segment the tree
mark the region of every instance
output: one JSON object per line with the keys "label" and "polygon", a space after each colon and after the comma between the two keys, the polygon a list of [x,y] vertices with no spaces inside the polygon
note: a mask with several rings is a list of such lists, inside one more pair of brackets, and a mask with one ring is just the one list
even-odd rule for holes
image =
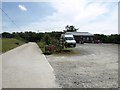
{"label": "tree", "polygon": [[67,25],[66,27],[65,25],[65,29],[67,29],[63,31],[66,32],[66,31],[69,32],[75,32],[80,28],[76,29],[75,26],[71,25],[72,26]]}
{"label": "tree", "polygon": [[3,32],[2,35],[3,38],[13,38],[14,37],[11,33],[5,32]]}
{"label": "tree", "polygon": [[51,38],[49,34],[45,34],[43,38],[43,39],[46,43],[47,45],[51,44]]}

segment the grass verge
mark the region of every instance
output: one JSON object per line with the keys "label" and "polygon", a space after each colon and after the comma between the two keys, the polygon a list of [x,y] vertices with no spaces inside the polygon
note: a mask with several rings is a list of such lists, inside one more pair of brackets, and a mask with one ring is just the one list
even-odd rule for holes
{"label": "grass verge", "polygon": [[2,52],[2,39],[0,37],[0,55]]}
{"label": "grass verge", "polygon": [[45,50],[44,48],[46,44],[46,43],[42,41],[38,42],[37,43],[37,44],[44,54]]}
{"label": "grass verge", "polygon": [[24,44],[24,42],[16,39],[14,38],[2,38],[2,49],[1,47],[0,52],[4,53],[5,52],[10,50],[23,44]]}

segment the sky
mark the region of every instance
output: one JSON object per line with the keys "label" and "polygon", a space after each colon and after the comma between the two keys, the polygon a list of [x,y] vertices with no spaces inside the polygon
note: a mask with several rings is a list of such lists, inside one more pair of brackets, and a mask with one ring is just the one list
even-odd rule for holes
{"label": "sky", "polygon": [[22,32],[26,31],[41,32],[61,31],[63,31],[64,30],[66,25],[72,25],[79,29],[78,32],[89,32],[93,34],[117,34],[118,32],[118,1],[120,0],[111,0],[113,1],[105,0],[61,0],[62,1],[54,0],[49,1],[45,2],[2,2],[2,10],[5,12],[2,12],[2,19],[0,23],[2,22],[2,32]]}

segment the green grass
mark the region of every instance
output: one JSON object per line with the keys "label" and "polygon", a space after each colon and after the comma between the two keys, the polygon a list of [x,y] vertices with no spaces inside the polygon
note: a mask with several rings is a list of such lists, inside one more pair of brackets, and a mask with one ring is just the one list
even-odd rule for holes
{"label": "green grass", "polygon": [[2,38],[2,49],[0,49],[0,52],[4,52],[3,53],[10,50],[23,44],[24,44],[24,42],[16,39],[14,38]]}
{"label": "green grass", "polygon": [[46,44],[46,43],[42,41],[38,42],[37,43],[37,44],[44,54],[45,50],[44,48]]}
{"label": "green grass", "polygon": [[0,54],[2,51],[2,39],[0,37]]}

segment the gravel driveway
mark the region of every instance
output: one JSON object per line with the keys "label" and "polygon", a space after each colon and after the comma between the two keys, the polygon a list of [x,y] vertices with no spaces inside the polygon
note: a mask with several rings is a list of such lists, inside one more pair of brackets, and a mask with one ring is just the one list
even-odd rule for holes
{"label": "gravel driveway", "polygon": [[76,48],[72,48],[75,50],[78,50],[80,53],[76,55],[46,55],[46,57],[51,65],[55,71],[56,76],[57,80],[56,81],[62,86],[60,87],[67,88],[117,88],[118,86],[118,45],[106,44],[78,44]]}

